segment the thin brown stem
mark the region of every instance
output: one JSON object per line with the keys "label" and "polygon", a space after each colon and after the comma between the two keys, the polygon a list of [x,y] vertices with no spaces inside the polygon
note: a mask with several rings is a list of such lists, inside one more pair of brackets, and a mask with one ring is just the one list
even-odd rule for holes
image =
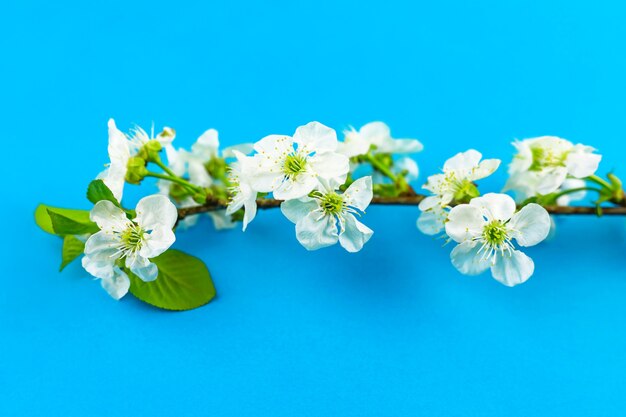
{"label": "thin brown stem", "polygon": [[[373,197],[371,205],[417,206],[426,196],[410,192],[406,195],[391,197]],[[225,209],[228,203],[222,200],[210,199],[205,204],[196,207],[182,208],[178,210],[180,220],[188,216],[218,210]],[[547,206],[546,209],[550,214],[559,215],[597,215],[598,213],[595,206]],[[608,207],[603,207],[601,211],[601,215],[626,215],[626,200],[616,206]],[[282,201],[273,199],[257,199],[257,207],[260,209],[278,208]]]}

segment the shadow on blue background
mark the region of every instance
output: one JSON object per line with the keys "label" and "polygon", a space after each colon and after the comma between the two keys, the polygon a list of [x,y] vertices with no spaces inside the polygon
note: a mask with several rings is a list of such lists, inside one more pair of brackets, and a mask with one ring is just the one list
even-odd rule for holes
{"label": "shadow on blue background", "polygon": [[[0,295],[0,416],[160,415],[165,416],[388,416],[428,414],[442,416],[619,415],[626,405],[626,246],[625,219],[563,219],[556,239],[527,251],[536,261],[536,273],[527,284],[509,290],[487,276],[463,277],[448,262],[449,249],[416,231],[416,208],[371,208],[363,221],[377,232],[362,252],[351,256],[337,247],[309,254],[297,244],[292,225],[276,211],[262,212],[246,232],[215,233],[208,221],[179,237],[176,247],[201,257],[212,271],[219,295],[215,302],[198,310],[175,314],[158,311],[129,297],[115,303],[75,264],[59,275],[60,241],[37,230],[31,216],[37,202],[86,208],[85,187],[106,162],[106,120],[113,116],[124,129],[134,124],[176,127],[179,145],[189,146],[206,128],[216,127],[224,145],[256,140],[269,133],[290,133],[299,125],[315,119],[338,129],[384,119],[398,137],[418,137],[426,146],[418,158],[422,174],[418,185],[454,153],[474,146],[486,156],[510,160],[512,139],[551,134],[596,146],[604,156],[601,171],[624,175],[626,101],[625,8],[620,2],[533,1],[423,2],[286,2],[281,4],[176,2],[169,5],[152,2],[99,4],[11,1],[2,5],[0,88],[4,156],[0,171],[5,181],[2,291]],[[498,190],[505,178],[504,169],[481,185],[483,190]],[[129,203],[154,189],[148,186],[129,193]]]}

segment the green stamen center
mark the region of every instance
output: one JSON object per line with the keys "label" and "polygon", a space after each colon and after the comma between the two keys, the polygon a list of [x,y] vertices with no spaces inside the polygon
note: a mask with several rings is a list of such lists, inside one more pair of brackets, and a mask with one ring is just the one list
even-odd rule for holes
{"label": "green stamen center", "polygon": [[344,206],[343,197],[335,193],[329,193],[324,195],[320,201],[320,206],[324,212],[329,215],[336,215],[340,214],[343,210]]}
{"label": "green stamen center", "polygon": [[136,225],[132,225],[121,234],[121,240],[127,250],[134,252],[140,250],[143,244],[144,235],[145,233],[142,228]]}
{"label": "green stamen center", "polygon": [[507,237],[507,230],[505,225],[502,221],[494,220],[486,226],[483,231],[483,237],[486,242],[493,246],[500,245],[506,241]]}
{"label": "green stamen center", "polygon": [[567,157],[567,152],[558,153],[548,149],[538,146],[531,147],[532,159],[532,163],[529,170],[534,171],[538,171],[544,168],[549,167],[554,167],[565,166],[565,161]]}
{"label": "green stamen center", "polygon": [[295,178],[299,174],[306,170],[307,161],[306,157],[296,154],[291,154],[286,157],[283,167],[283,171],[285,175],[291,178]]}

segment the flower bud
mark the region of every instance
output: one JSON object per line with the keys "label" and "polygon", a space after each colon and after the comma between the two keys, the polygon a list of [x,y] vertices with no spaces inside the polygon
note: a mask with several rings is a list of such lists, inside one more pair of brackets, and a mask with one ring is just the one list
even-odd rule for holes
{"label": "flower bud", "polygon": [[160,159],[159,153],[162,149],[162,146],[160,142],[156,140],[150,140],[142,147],[138,153],[138,155],[144,159],[149,162],[159,161]]}
{"label": "flower bud", "polygon": [[145,177],[148,173],[148,170],[146,168],[146,160],[140,157],[131,157],[128,162],[127,167],[127,172],[125,178],[128,183],[135,184],[139,184]]}
{"label": "flower bud", "polygon": [[209,160],[206,164],[205,167],[212,178],[218,179],[222,179],[226,177],[228,166],[224,158],[214,157]]}
{"label": "flower bud", "polygon": [[203,204],[206,203],[207,198],[207,194],[205,190],[201,190],[193,196],[194,201],[199,204]]}

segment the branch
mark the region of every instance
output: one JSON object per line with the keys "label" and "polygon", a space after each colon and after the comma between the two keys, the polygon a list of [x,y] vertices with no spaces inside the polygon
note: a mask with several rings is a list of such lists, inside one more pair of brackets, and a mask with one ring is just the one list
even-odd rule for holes
{"label": "branch", "polygon": [[[394,197],[373,197],[371,205],[417,206],[427,196],[420,194],[412,194]],[[206,203],[202,205],[194,207],[182,208],[178,210],[180,220],[192,215],[225,209],[228,206],[226,201],[214,199],[208,199]],[[546,206],[545,208],[550,214],[559,215],[597,215],[598,213],[595,206]],[[626,203],[622,202],[619,206],[609,207],[603,207],[601,211],[601,215],[626,215]],[[263,209],[278,208],[282,202],[281,200],[269,199],[257,199],[257,205],[258,209]]]}

